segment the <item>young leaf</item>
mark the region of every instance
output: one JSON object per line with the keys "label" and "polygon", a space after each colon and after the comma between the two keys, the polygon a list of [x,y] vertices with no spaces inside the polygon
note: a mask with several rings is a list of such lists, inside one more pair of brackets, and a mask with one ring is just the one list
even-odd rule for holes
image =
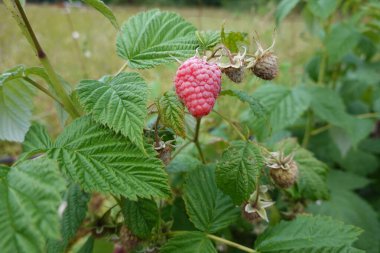
{"label": "young leaf", "polygon": [[156,226],[159,220],[159,211],[157,205],[154,200],[148,199],[140,199],[137,201],[133,201],[123,198],[121,206],[122,213],[124,217],[127,227],[137,236],[141,238],[146,238],[150,236],[153,228]]}
{"label": "young leaf", "polygon": [[49,240],[48,242],[47,251],[53,253],[64,252],[69,243],[72,238],[74,238],[86,215],[87,210],[87,206],[90,196],[88,193],[83,192],[79,186],[73,183],[68,189],[65,195],[64,199],[66,206],[61,221],[61,232],[62,240]]}
{"label": "young leaf", "polygon": [[117,29],[119,29],[119,25],[116,18],[113,13],[111,9],[101,0],[82,0],[82,1],[91,6],[98,11],[111,22],[112,25]]}
{"label": "young leaf", "polygon": [[182,137],[186,137],[185,126],[184,122],[185,120],[185,112],[183,104],[179,100],[177,96],[173,91],[169,91],[164,94],[158,101],[158,108],[161,119],[162,124],[173,129],[176,134]]}
{"label": "young leaf", "polygon": [[200,166],[195,170],[191,171],[188,176],[184,190],[184,198],[188,215],[195,226],[200,230],[210,233],[214,233],[226,227],[235,221],[239,214],[239,210],[235,208],[230,197],[226,195],[220,190],[217,187],[215,180],[215,171],[213,167],[209,166]]}
{"label": "young leaf", "polygon": [[32,112],[34,89],[27,82],[20,78],[18,78],[23,68],[21,67],[17,67],[7,71],[0,75],[0,140],[4,140],[22,142],[26,133],[31,125],[30,120]]}
{"label": "young leaf", "polygon": [[232,142],[231,146],[223,152],[221,160],[218,163],[216,169],[216,181],[219,188],[226,194],[230,195],[235,204],[241,204],[243,201],[248,199],[250,194],[252,194],[255,188],[256,179],[264,165],[264,161],[259,148],[254,144],[250,142],[238,141]]}
{"label": "young leaf", "polygon": [[[293,124],[306,110],[309,106],[311,100],[308,91],[302,86],[297,86],[291,89],[283,86],[275,85],[269,84],[271,85],[264,85],[258,88],[253,95],[253,98],[258,100],[264,107],[271,126],[274,133]],[[264,130],[269,127],[266,127],[267,117],[261,117],[259,118],[255,117],[252,120],[253,128],[259,133],[264,134]]]}
{"label": "young leaf", "polygon": [[65,183],[58,171],[56,163],[43,157],[37,159],[25,161],[11,168],[6,177],[0,179],[0,197],[1,201],[0,208],[0,247],[3,252],[26,252],[35,253],[44,252],[45,243],[48,238],[53,238],[57,239],[59,236],[59,226],[58,207],[61,201],[61,193],[65,187]]}
{"label": "young leaf", "polygon": [[120,132],[127,137],[141,149],[143,150],[143,138],[142,136],[145,119],[147,115],[147,85],[138,73],[122,73],[106,82],[91,80],[87,80],[81,81],[77,88],[78,95],[80,102],[86,112],[92,114],[94,120],[111,128],[116,132]]}
{"label": "young leaf", "polygon": [[294,153],[294,159],[298,166],[299,172],[297,182],[297,189],[301,195],[306,198],[314,200],[323,199],[327,199],[329,196],[329,194],[326,182],[327,178],[328,167],[323,163],[315,158],[312,153],[305,149],[300,147],[295,139],[286,139],[276,144],[275,149],[282,151],[287,155]]}
{"label": "young leaf", "polygon": [[224,27],[224,25],[223,24],[220,35],[221,37],[221,41],[230,51],[234,53],[239,52],[240,46],[248,46],[249,44],[248,34],[247,33],[237,32],[232,32],[234,31],[229,32],[225,32]]}
{"label": "young leaf", "polygon": [[179,252],[184,253],[217,253],[217,252],[210,239],[204,233],[198,232],[180,232],[172,238],[161,248],[160,253],[177,253]]}
{"label": "young leaf", "polygon": [[146,154],[139,149],[127,139],[120,135],[116,134],[109,129],[96,123],[88,116],[76,120],[63,131],[54,144],[54,146],[49,152],[50,156],[58,160],[61,169],[73,180],[78,183],[87,191],[96,191],[124,196],[133,200],[137,200],[137,197],[150,198],[151,196],[158,197],[167,197],[170,193],[167,174],[164,172],[162,162],[156,157],[156,153],[153,148],[147,145],[145,146]]}
{"label": "young leaf", "polygon": [[275,13],[276,23],[278,26],[280,23],[291,11],[299,2],[299,0],[282,0],[278,5]]}
{"label": "young leaf", "polygon": [[262,234],[258,238],[255,244],[255,249],[263,253],[290,252],[294,253],[311,252],[353,252],[351,251],[343,251],[342,248],[349,248],[361,233],[361,229],[350,225],[346,225],[339,221],[334,220],[328,217],[316,216],[299,216],[294,220],[289,222],[283,221],[273,227],[268,229]]}
{"label": "young leaf", "polygon": [[248,103],[249,106],[252,112],[255,116],[260,118],[261,117],[265,116],[266,111],[265,110],[264,106],[260,103],[260,101],[252,96],[249,95],[245,92],[240,90],[234,89],[228,89],[226,90],[222,90],[220,93],[221,96],[224,95],[232,96],[237,97],[240,101]]}
{"label": "young leaf", "polygon": [[214,31],[196,31],[196,34],[200,48],[206,50],[210,50],[221,41],[220,32]]}
{"label": "young leaf", "polygon": [[175,13],[166,12],[162,12],[158,10],[151,10],[151,11],[139,13],[128,20],[122,27],[117,37],[116,45],[117,49],[117,54],[128,62],[128,66],[132,68],[151,68],[157,65],[175,61],[175,58],[186,58],[194,55],[198,43],[195,34],[195,27],[191,24],[187,22],[181,17]]}
{"label": "young leaf", "polygon": [[26,135],[25,137],[25,141],[23,143],[23,152],[28,152],[40,150],[46,150],[52,147],[52,141],[44,126],[41,126],[43,125],[37,123],[33,123]]}

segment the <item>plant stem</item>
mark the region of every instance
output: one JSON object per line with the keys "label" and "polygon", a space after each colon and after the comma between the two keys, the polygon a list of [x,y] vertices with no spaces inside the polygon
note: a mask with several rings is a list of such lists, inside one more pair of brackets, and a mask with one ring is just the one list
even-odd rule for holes
{"label": "plant stem", "polygon": [[41,85],[30,78],[28,77],[23,77],[24,80],[31,84],[38,89],[53,99],[57,102],[63,107],[64,107],[64,106],[60,100],[48,90]]}
{"label": "plant stem", "polygon": [[172,161],[185,147],[186,147],[191,143],[193,143],[189,141],[187,142],[176,150],[173,154],[171,158]]}
{"label": "plant stem", "polygon": [[27,18],[23,8],[19,0],[14,0],[17,9],[23,22],[21,22],[15,18],[21,29],[22,23],[24,23],[27,31],[31,39],[31,43],[33,47],[36,51],[39,59],[41,63],[44,67],[49,77],[51,86],[64,105],[65,109],[71,116],[73,118],[79,117],[80,113],[76,109],[69,96],[64,89],[62,84],[59,79],[50,62],[48,58],[37,39],[35,34]]}
{"label": "plant stem", "polygon": [[118,71],[115,75],[116,76],[123,72],[128,66],[128,62],[125,62],[123,65]]}
{"label": "plant stem", "polygon": [[215,110],[213,110],[213,112],[220,116],[220,117],[232,126],[236,132],[242,139],[246,141],[248,140],[246,136],[244,136],[244,135],[237,127],[233,122]]}
{"label": "plant stem", "polygon": [[199,153],[202,163],[204,164],[206,163],[205,160],[204,156],[199,143],[199,133],[201,121],[202,118],[196,118],[197,121],[196,126],[195,133],[193,141],[196,146],[197,149]]}
{"label": "plant stem", "polygon": [[314,115],[312,111],[310,110],[309,109],[307,116],[307,121],[305,129],[305,131],[302,143],[302,147],[306,148],[308,144],[312,130],[314,122]]}
{"label": "plant stem", "polygon": [[242,245],[236,243],[225,239],[211,234],[207,234],[207,237],[213,240],[230,246],[236,248],[245,252],[252,253],[258,253],[258,251],[254,250]]}
{"label": "plant stem", "polygon": [[155,143],[155,147],[159,147],[160,145],[160,139],[158,133],[158,127],[160,119],[160,115],[158,115],[154,126]]}

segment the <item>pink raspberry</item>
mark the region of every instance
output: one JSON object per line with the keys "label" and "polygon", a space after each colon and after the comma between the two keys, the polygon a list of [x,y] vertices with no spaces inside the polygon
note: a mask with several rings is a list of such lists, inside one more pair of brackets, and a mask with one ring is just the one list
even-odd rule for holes
{"label": "pink raspberry", "polygon": [[192,57],[187,60],[178,68],[175,79],[175,84],[176,92],[180,99],[182,100],[189,111],[194,117],[201,117],[209,114],[213,107],[214,107],[215,101],[221,89],[221,71],[217,65],[213,63],[209,63],[204,59],[197,57]]}

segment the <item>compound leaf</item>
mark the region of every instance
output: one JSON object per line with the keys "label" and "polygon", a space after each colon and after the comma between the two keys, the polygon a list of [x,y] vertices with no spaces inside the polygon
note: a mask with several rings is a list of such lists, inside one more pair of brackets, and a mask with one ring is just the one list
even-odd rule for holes
{"label": "compound leaf", "polygon": [[206,234],[199,232],[181,232],[176,234],[173,238],[169,239],[167,243],[161,248],[160,253],[176,253],[180,252],[185,253],[217,253],[217,252],[210,239],[207,238]]}
{"label": "compound leaf", "polygon": [[0,248],[5,252],[26,252],[35,253],[44,252],[45,243],[48,238],[58,238],[60,234],[59,225],[58,207],[61,201],[61,193],[65,187],[65,183],[58,171],[56,163],[44,157],[32,160],[28,160],[20,163],[10,169],[6,177],[0,177],[0,197],[1,201],[0,208]]}
{"label": "compound leaf", "polygon": [[81,0],[84,2],[89,5],[95,9],[110,21],[113,26],[117,29],[119,29],[119,25],[116,18],[113,13],[112,11],[103,1],[99,0]]}
{"label": "compound leaf", "polygon": [[147,85],[138,73],[121,73],[115,77],[111,78],[106,81],[87,80],[81,81],[77,89],[79,99],[86,112],[92,114],[94,120],[111,128],[116,132],[120,132],[127,137],[140,148],[143,149],[143,138],[142,136],[145,119],[147,115]]}
{"label": "compound leaf", "polygon": [[117,37],[116,45],[117,49],[117,54],[122,58],[127,60],[128,66],[132,68],[150,68],[160,64],[176,61],[175,58],[186,58],[193,55],[198,43],[195,33],[196,28],[191,24],[185,21],[182,17],[175,13],[167,12],[162,12],[158,10],[153,10],[140,13],[130,18],[122,27]]}
{"label": "compound leaf", "polygon": [[123,199],[121,209],[124,216],[125,222],[128,228],[137,236],[141,238],[146,238],[151,234],[153,227],[155,227],[159,219],[159,213],[158,208],[154,200],[148,199],[140,199],[137,201],[132,201],[127,199]]}
{"label": "compound leaf", "polygon": [[37,123],[33,123],[26,135],[25,137],[25,141],[23,143],[23,152],[29,152],[39,150],[46,150],[52,147],[52,141],[44,126],[41,126],[43,125]]}
{"label": "compound leaf", "polygon": [[158,101],[158,108],[162,124],[173,129],[176,134],[182,137],[186,137],[185,126],[185,112],[183,104],[179,100],[177,96],[173,91],[169,91],[164,94]]}
{"label": "compound leaf", "polygon": [[285,221],[280,222],[278,225],[268,229],[262,234],[258,238],[255,244],[257,250],[264,253],[289,252],[295,252],[299,253],[304,252],[336,252],[354,252],[348,250],[352,244],[358,237],[362,231],[358,228],[332,219],[328,217],[318,216],[299,216],[294,220],[289,222]]}
{"label": "compound leaf", "polygon": [[162,162],[156,157],[156,153],[151,146],[146,145],[144,153],[123,136],[116,134],[109,129],[95,122],[88,116],[75,120],[72,124],[65,128],[54,144],[54,147],[49,151],[49,155],[57,160],[62,170],[73,180],[78,183],[87,191],[95,191],[120,195],[135,200],[139,197],[148,198],[152,196],[157,197],[167,197],[170,193],[167,174],[164,172]]}
{"label": "compound leaf", "polygon": [[209,166],[200,166],[195,170],[189,172],[184,191],[184,200],[186,205],[186,209],[190,219],[197,228],[205,232],[214,233],[226,227],[235,221],[239,214],[239,210],[236,209],[230,197],[226,195],[219,189],[217,187],[215,180],[215,171],[213,167]]}
{"label": "compound leaf", "polygon": [[218,186],[221,190],[232,198],[235,204],[240,204],[249,197],[255,188],[255,183],[257,175],[259,174],[264,165],[264,161],[259,148],[251,142],[237,141],[232,143],[231,146],[223,152],[221,160],[217,163],[216,172],[216,181]]}

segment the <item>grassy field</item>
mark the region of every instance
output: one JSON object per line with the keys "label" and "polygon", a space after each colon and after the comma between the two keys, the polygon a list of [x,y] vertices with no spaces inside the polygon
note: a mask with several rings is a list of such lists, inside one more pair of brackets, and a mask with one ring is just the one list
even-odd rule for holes
{"label": "grassy field", "polygon": [[[115,43],[117,32],[105,18],[95,11],[89,8],[70,8],[69,12],[64,8],[58,6],[36,5],[27,5],[26,10],[38,38],[57,71],[74,86],[82,79],[97,79],[104,75],[116,73],[123,64],[123,60],[118,57],[115,52]],[[275,50],[279,57],[280,65],[280,75],[276,82],[286,85],[294,85],[300,81],[304,65],[317,44],[308,34],[301,18],[294,16],[289,18],[278,28],[277,42]],[[242,13],[219,9],[212,9],[183,8],[179,9],[167,9],[179,13],[198,28],[204,30],[219,30],[224,20],[226,29],[237,30],[248,32],[251,36],[255,30],[260,34],[263,45],[270,46],[272,39],[272,33],[275,26],[273,15],[273,10],[264,15],[256,15],[254,11]],[[38,61],[32,50],[4,5],[0,5],[0,72],[17,65],[22,64],[28,66],[38,66]],[[153,70],[140,71],[150,86],[152,99],[172,87],[172,78],[176,70],[177,64],[172,64],[159,67]],[[43,94],[36,96],[34,120],[45,122],[52,134],[59,132],[60,126],[56,118],[54,108],[50,100]],[[119,7],[113,6],[113,10],[120,23],[136,13],[148,9],[143,7]],[[4,144],[0,142],[0,154],[18,153],[18,146]],[[248,90],[252,90],[261,82],[256,78],[252,77],[239,87]],[[239,111],[239,107],[228,106],[226,110],[234,110],[226,113],[233,116]],[[73,40],[72,33],[76,31],[79,35],[78,41]],[[227,86],[232,85],[228,80],[224,79],[223,85]],[[219,106],[226,103],[223,98],[218,101]],[[252,42],[251,52],[255,50]]]}

